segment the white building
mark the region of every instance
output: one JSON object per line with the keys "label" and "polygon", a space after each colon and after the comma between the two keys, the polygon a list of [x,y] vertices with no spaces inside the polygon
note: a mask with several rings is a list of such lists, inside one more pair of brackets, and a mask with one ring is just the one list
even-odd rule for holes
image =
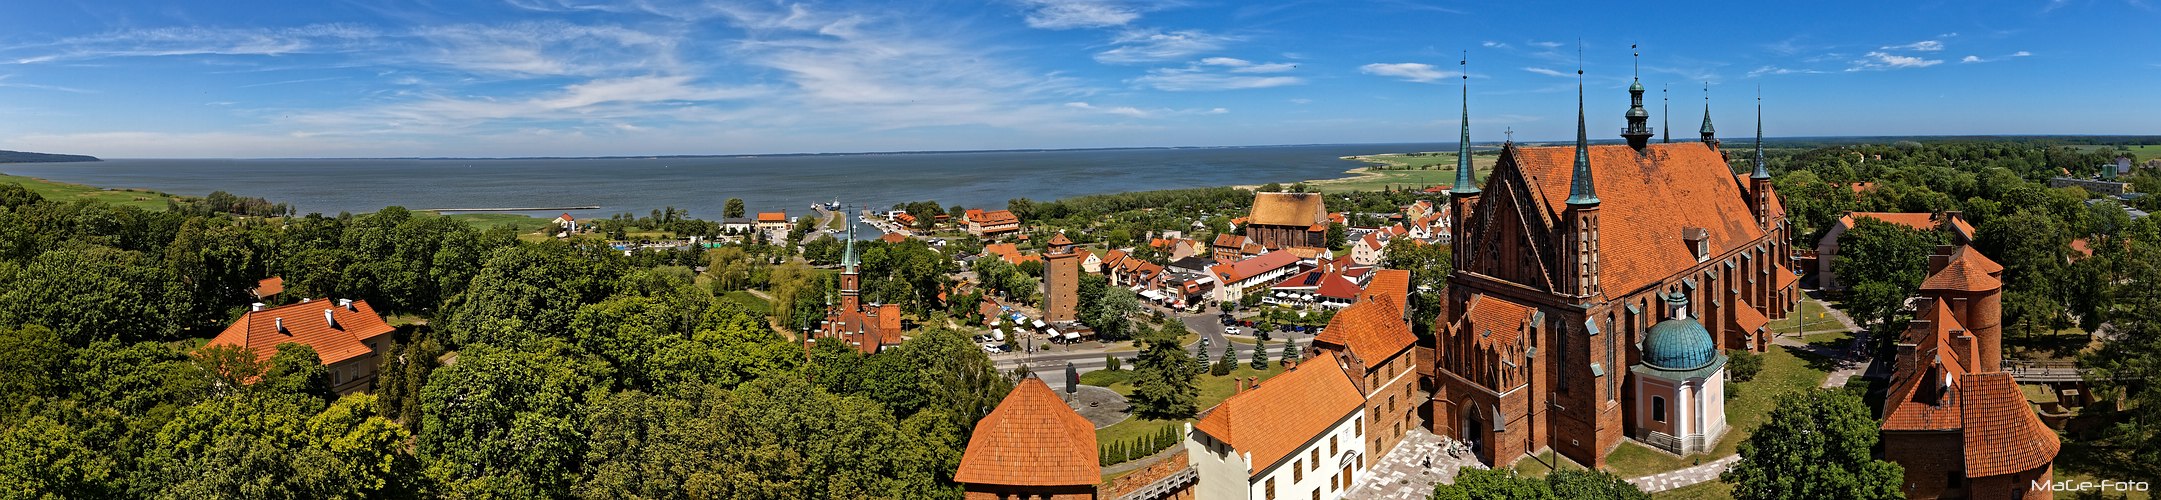
{"label": "white building", "polygon": [[1243,298],[1247,292],[1265,293],[1268,286],[1285,277],[1301,270],[1299,257],[1289,252],[1275,251],[1230,263],[1212,266],[1209,270],[1217,284],[1212,300],[1223,302],[1236,302]]}
{"label": "white building", "polygon": [[1726,355],[1719,352],[1709,332],[1697,321],[1688,317],[1686,295],[1676,294],[1665,298],[1670,318],[1650,327],[1641,346],[1643,360],[1632,368],[1635,390],[1636,440],[1676,454],[1687,454],[1710,451],[1727,428],[1727,420],[1723,410]]}
{"label": "white building", "polygon": [[1197,423],[1188,425],[1184,445],[1198,476],[1193,498],[1200,500],[1333,500],[1342,498],[1366,473],[1367,454],[1363,412],[1365,400],[1332,353],[1324,353],[1254,387],[1246,388],[1205,413]]}

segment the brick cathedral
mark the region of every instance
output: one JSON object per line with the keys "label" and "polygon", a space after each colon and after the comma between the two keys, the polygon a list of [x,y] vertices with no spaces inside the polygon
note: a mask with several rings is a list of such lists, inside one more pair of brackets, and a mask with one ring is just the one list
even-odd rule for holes
{"label": "brick cathedral", "polygon": [[[1763,163],[1760,116],[1753,173],[1735,174],[1728,165],[1706,111],[1699,141],[1653,143],[1640,82],[1631,85],[1623,144],[1591,145],[1586,136],[1579,83],[1578,135],[1573,146],[1536,147],[1504,143],[1495,169],[1482,185],[1475,180],[1470,159],[1467,101],[1452,200],[1454,268],[1436,335],[1431,429],[1437,434],[1472,443],[1480,461],[1500,466],[1548,449],[1585,466],[1604,467],[1606,455],[1627,438],[1651,444],[1675,441],[1648,418],[1666,418],[1666,409],[1636,396],[1632,368],[1644,362],[1642,345],[1653,324],[1673,319],[1698,321],[1711,338],[1708,348],[1762,352],[1770,344],[1765,324],[1788,313],[1797,301],[1788,223]],[[1706,448],[1723,436],[1708,435],[1691,448]]]}

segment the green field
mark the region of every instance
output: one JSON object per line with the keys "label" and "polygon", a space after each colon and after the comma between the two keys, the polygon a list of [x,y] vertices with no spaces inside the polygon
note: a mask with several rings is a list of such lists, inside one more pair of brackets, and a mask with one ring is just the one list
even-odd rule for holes
{"label": "green field", "polygon": [[[1374,164],[1349,171],[1349,177],[1309,181],[1307,182],[1324,193],[1359,191],[1377,191],[1389,187],[1408,187],[1452,184],[1454,180],[1456,157],[1455,153],[1443,153],[1432,156],[1407,156],[1400,154],[1366,155],[1345,158]],[[1474,167],[1481,181],[1489,175],[1498,156],[1473,154]]]}
{"label": "green field", "polygon": [[721,298],[741,305],[756,315],[763,316],[770,314],[771,308],[770,302],[746,291],[739,291],[726,292]]}
{"label": "green field", "polygon": [[476,228],[490,228],[500,226],[509,226],[520,233],[533,232],[551,224],[551,219],[517,214],[491,213],[459,213],[444,216],[454,219],[463,221]]}
{"label": "green field", "polygon": [[48,200],[64,201],[75,200],[88,200],[135,207],[147,210],[163,210],[167,208],[167,201],[182,199],[177,195],[142,189],[105,189],[84,185],[52,181],[30,177],[0,174],[0,184],[17,183]]}

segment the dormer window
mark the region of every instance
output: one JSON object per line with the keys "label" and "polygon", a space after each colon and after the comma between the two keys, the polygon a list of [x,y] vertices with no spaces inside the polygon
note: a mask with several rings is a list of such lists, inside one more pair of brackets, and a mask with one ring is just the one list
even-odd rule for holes
{"label": "dormer window", "polygon": [[1693,254],[1698,262],[1704,262],[1709,259],[1708,238],[1708,231],[1703,228],[1688,227],[1683,230],[1682,235],[1684,242]]}

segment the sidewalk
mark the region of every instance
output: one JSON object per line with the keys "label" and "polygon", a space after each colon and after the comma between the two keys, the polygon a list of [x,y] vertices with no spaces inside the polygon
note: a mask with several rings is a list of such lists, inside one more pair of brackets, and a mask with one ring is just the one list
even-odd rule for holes
{"label": "sidewalk", "polygon": [[1627,480],[1648,494],[1676,489],[1702,483],[1719,480],[1719,475],[1741,458],[1737,455],[1732,455],[1711,462],[1674,471],[1630,479]]}

